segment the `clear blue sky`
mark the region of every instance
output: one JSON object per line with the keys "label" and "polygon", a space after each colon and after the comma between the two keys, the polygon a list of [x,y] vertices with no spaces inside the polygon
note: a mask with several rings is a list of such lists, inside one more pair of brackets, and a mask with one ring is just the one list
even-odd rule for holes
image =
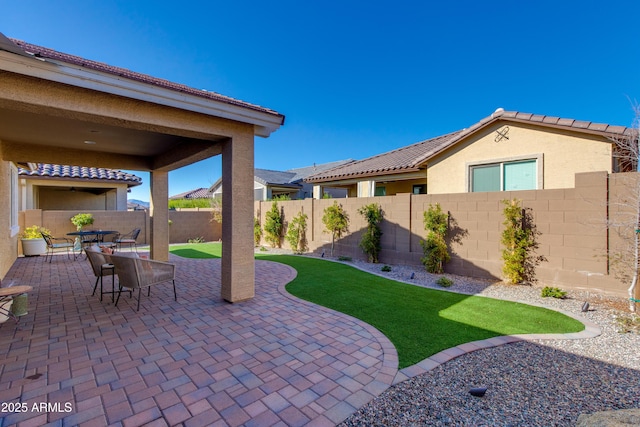
{"label": "clear blue sky", "polygon": [[[498,108],[627,126],[633,118],[629,100],[640,99],[640,34],[637,30],[640,13],[640,1],[589,1],[412,1],[251,1],[243,0],[208,1],[86,0],[80,1],[22,0],[2,3],[0,17],[0,31],[10,37],[218,93],[277,110],[286,116],[286,124],[267,139],[256,138],[255,167],[282,170],[349,158],[359,159],[470,126]],[[222,174],[219,156],[169,174],[170,195],[211,185]],[[148,174],[138,173],[146,182],[129,196],[148,201]]]}

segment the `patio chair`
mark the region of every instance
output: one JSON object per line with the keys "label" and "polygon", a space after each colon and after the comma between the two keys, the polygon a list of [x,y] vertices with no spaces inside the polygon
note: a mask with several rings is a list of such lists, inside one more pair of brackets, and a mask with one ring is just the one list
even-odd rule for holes
{"label": "patio chair", "polygon": [[141,292],[142,288],[147,288],[149,298],[151,286],[169,281],[173,283],[174,299],[177,302],[177,296],[175,282],[175,265],[170,263],[153,260],[139,258],[137,254],[133,253],[111,254],[110,259],[115,267],[115,271],[119,279],[119,289],[117,298],[115,304],[117,306],[123,288],[127,288],[132,291],[138,288],[138,295],[137,312],[140,308]]}
{"label": "patio chair", "polygon": [[111,275],[112,281],[112,292],[106,292],[112,294],[112,301],[114,300],[115,290],[115,269],[113,264],[108,261],[98,246],[87,246],[85,250],[86,255],[92,267],[96,280],[93,290],[92,295],[95,295],[98,283],[100,283],[100,299],[102,302],[102,297],[105,292],[103,291],[103,277],[106,275]]}
{"label": "patio chair", "polygon": [[118,250],[121,250],[122,245],[129,245],[130,249],[135,248],[137,254],[137,245],[136,240],[141,230],[137,228],[126,234],[117,233],[113,240]]}
{"label": "patio chair", "polygon": [[65,249],[67,253],[68,259],[70,259],[70,255],[69,250],[73,251],[74,259],[75,261],[76,257],[75,248],[73,240],[67,238],[61,237],[54,237],[46,233],[41,233],[46,243],[47,249],[45,259],[45,263],[48,256],[50,264],[52,262],[53,255],[56,250]]}

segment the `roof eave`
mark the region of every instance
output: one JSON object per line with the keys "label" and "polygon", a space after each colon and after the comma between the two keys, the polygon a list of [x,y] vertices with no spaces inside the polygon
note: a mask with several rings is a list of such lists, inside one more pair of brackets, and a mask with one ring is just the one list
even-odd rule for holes
{"label": "roof eave", "polygon": [[254,125],[254,134],[266,138],[284,124],[285,117],[281,114],[257,110],[206,98],[122,77],[49,58],[27,57],[6,51],[0,51],[0,70],[6,71],[55,82],[153,103]]}

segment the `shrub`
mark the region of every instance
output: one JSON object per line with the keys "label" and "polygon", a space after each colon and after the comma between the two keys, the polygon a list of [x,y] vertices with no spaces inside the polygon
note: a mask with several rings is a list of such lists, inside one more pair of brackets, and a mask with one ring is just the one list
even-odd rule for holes
{"label": "shrub", "polygon": [[200,198],[196,199],[176,199],[168,201],[168,205],[169,209],[188,208],[207,208],[211,207],[211,199],[207,198]]}
{"label": "shrub", "polygon": [[351,262],[352,260],[352,258],[348,256],[340,256],[337,258],[340,262],[341,261]]}
{"label": "shrub", "polygon": [[90,213],[79,213],[70,218],[71,222],[75,225],[78,231],[82,230],[83,226],[90,225],[94,223],[94,218],[92,214]]}
{"label": "shrub", "polygon": [[549,286],[542,288],[541,295],[543,297],[551,297],[559,299],[563,299],[567,296],[567,292],[560,289],[561,288],[553,287],[547,287]]}
{"label": "shrub", "polygon": [[307,241],[306,237],[307,225],[307,215],[301,212],[299,212],[297,216],[293,218],[288,226],[287,232],[285,237],[291,248],[294,252],[299,254],[307,251]]}
{"label": "shrub", "polygon": [[392,268],[390,266],[386,265],[382,267],[381,266],[381,271],[386,272],[391,272],[392,270]]}
{"label": "shrub", "polygon": [[434,205],[429,205],[429,209],[423,213],[423,219],[424,227],[427,232],[426,239],[420,241],[423,251],[424,256],[420,259],[427,271],[436,274],[444,273],[444,264],[450,260],[450,257],[445,239],[448,226],[448,214],[443,212],[439,204]]}
{"label": "shrub", "polygon": [[204,237],[195,237],[197,238],[188,239],[188,243],[193,244],[204,243],[205,241]]}
{"label": "shrub", "polygon": [[379,225],[383,218],[383,212],[380,206],[374,203],[362,207],[357,210],[359,214],[363,215],[368,224],[367,229],[364,233],[359,244],[360,248],[368,255],[368,262],[377,263],[381,247],[381,239],[382,233]]}
{"label": "shrub", "polygon": [[322,218],[322,221],[325,226],[326,231],[332,235],[331,252],[331,256],[333,256],[335,239],[340,237],[348,231],[349,219],[348,214],[344,211],[343,207],[336,202],[324,209],[324,214]]}
{"label": "shrub", "polygon": [[259,246],[262,238],[263,232],[261,227],[259,218],[255,216],[254,221],[254,244],[256,247]]}
{"label": "shrub", "polygon": [[621,316],[616,319],[620,327],[619,333],[633,333],[640,334],[640,317],[636,315],[630,315],[628,316]]}
{"label": "shrub", "polygon": [[450,279],[444,276],[441,276],[436,282],[439,286],[447,288],[453,285],[453,281]]}
{"label": "shrub", "polygon": [[266,213],[265,224],[264,223],[265,240],[270,243],[273,248],[280,248],[282,243],[282,233],[284,225],[283,216],[276,201],[274,201],[270,210]]}
{"label": "shrub", "polygon": [[219,196],[213,197],[210,201],[210,205],[212,209],[212,221],[215,221],[221,224],[222,224],[222,195],[217,195]]}
{"label": "shrub", "polygon": [[42,239],[42,234],[52,235],[48,229],[40,226],[34,225],[25,228],[20,234],[20,238],[25,239]]}
{"label": "shrub", "polygon": [[502,233],[501,240],[502,245],[505,247],[502,252],[502,257],[504,262],[503,269],[503,273],[509,282],[516,284],[535,281],[535,268],[540,262],[544,260],[543,256],[535,256],[534,252],[538,245],[536,241],[537,232],[530,212],[522,208],[518,200],[515,199],[511,200],[503,200],[502,202],[505,206],[503,213],[505,219],[503,223],[505,227]]}

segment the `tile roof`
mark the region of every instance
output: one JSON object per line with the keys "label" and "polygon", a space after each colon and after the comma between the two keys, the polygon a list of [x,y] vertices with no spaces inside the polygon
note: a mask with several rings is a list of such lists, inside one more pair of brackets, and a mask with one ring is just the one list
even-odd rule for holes
{"label": "tile roof", "polygon": [[126,182],[129,187],[140,185],[142,182],[142,178],[132,174],[117,170],[102,168],[61,165],[39,163],[34,169],[18,167],[18,175],[25,177],[52,178],[59,178],[85,180],[113,181]]}
{"label": "tile roof", "polygon": [[184,199],[193,199],[208,198],[212,196],[208,188],[198,188],[196,189],[181,193],[170,197],[169,200]]}
{"label": "tile roof", "polygon": [[343,166],[354,161],[353,159],[347,159],[343,160],[309,166],[298,168],[290,169],[286,171],[296,174],[295,175],[292,180],[292,182],[298,182],[303,180],[309,176],[315,174],[322,172],[341,166]]}
{"label": "tile roof", "polygon": [[56,51],[52,49],[32,44],[12,38],[7,38],[12,42],[25,51],[37,57],[50,59],[121,77],[128,79],[155,86],[208,99],[225,103],[258,111],[276,116],[280,116],[284,122],[284,116],[273,110],[225,96],[214,92],[197,89],[181,84],[158,78],[126,69],[68,54]]}
{"label": "tile roof", "polygon": [[260,169],[256,168],[254,171],[254,179],[264,185],[287,185],[296,186],[293,180],[296,175],[295,173],[289,172],[277,171],[264,169]]}
{"label": "tile roof", "polygon": [[485,118],[468,128],[437,137],[371,157],[309,176],[305,181],[310,182],[319,182],[356,177],[372,176],[416,171],[423,167],[425,162],[442,151],[481,129],[499,120],[532,124],[593,134],[597,134],[607,137],[625,135],[630,135],[632,130],[623,126],[617,126],[557,117],[509,111],[498,109],[491,115]]}
{"label": "tile roof", "polygon": [[462,131],[458,131],[452,133],[423,141],[381,154],[341,166],[316,174],[309,176],[305,181],[312,182],[336,179],[346,179],[353,176],[370,175],[377,175],[391,173],[414,172],[420,169],[419,160],[437,151],[441,148],[449,145]]}

